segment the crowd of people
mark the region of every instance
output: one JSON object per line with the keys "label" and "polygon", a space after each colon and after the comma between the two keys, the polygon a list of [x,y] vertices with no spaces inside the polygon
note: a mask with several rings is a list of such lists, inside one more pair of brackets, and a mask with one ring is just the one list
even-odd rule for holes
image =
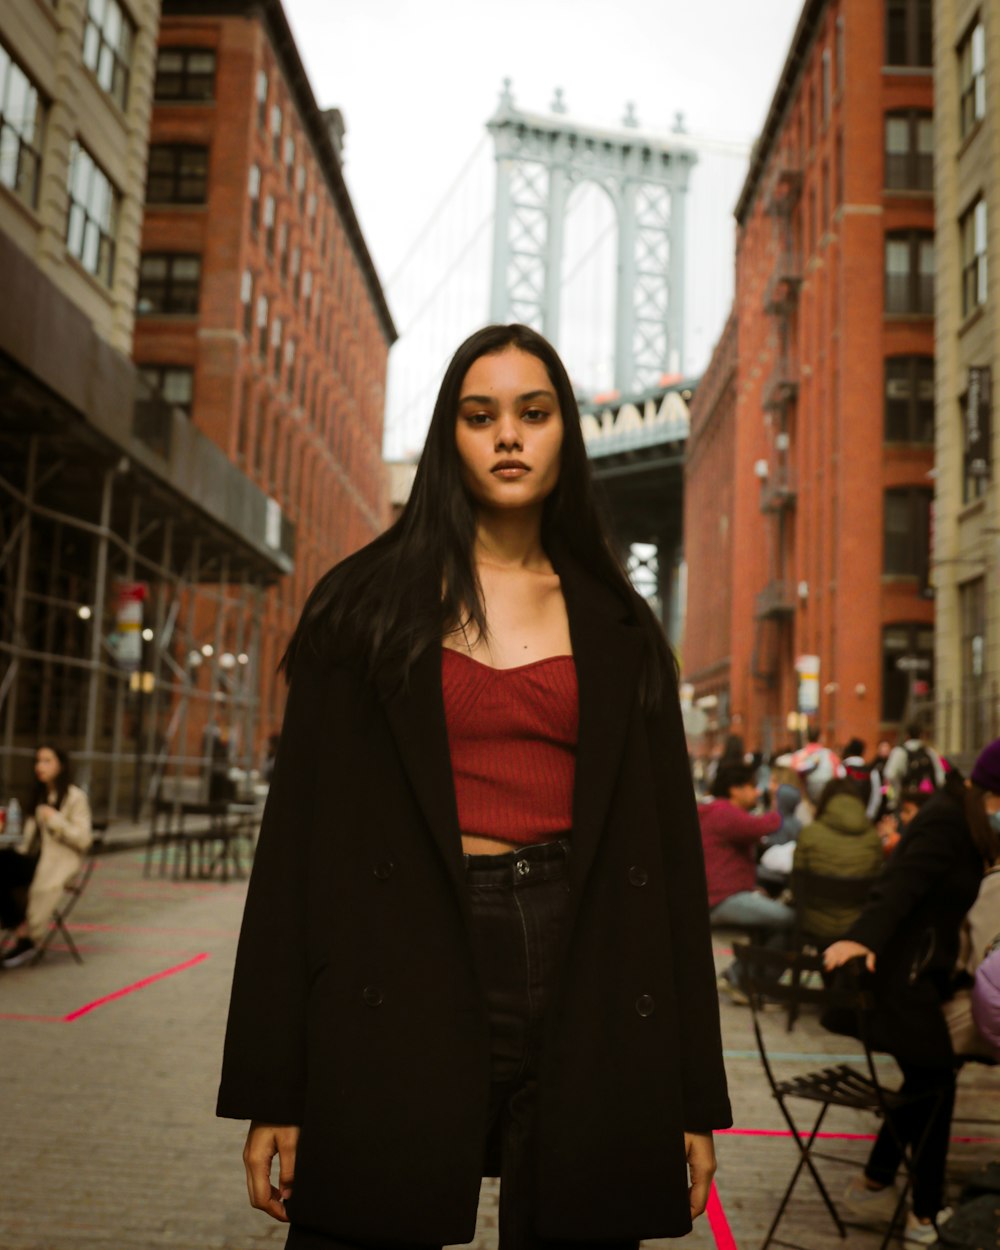
{"label": "crowd of people", "polygon": [[[915,1100],[880,1131],[862,1175],[854,1177],[843,1200],[849,1210],[865,1219],[889,1220],[897,1206],[901,1147],[919,1144],[904,1238],[914,1244],[936,1244],[939,1226],[953,1214],[945,1202],[944,1179],[958,1068],[970,1060],[1000,1061],[1000,739],[989,744],[979,755],[968,778],[937,753],[914,723],[898,746],[882,743],[870,759],[858,738],[836,752],[812,732],[805,747],[765,758],[746,752],[739,738],[730,739],[720,757],[702,772],[703,797],[699,807],[712,927],[751,927],[758,941],[784,948],[792,930],[822,952],[827,976],[855,960],[872,983],[875,1006],[870,1024],[874,1044],[894,1057],[903,1075],[902,1092]],[[800,872],[867,881],[864,902],[806,902]],[[750,1001],[735,962],[718,977],[719,990],[737,1005]]]}

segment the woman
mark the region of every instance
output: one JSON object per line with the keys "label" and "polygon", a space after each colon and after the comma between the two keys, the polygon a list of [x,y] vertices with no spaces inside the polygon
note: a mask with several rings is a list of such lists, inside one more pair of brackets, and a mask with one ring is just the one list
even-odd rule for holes
{"label": "woman", "polygon": [[[640,1238],[683,1235],[704,1208],[715,1165],[711,1129],[731,1124],[723,1070],[700,841],[674,669],[656,620],[626,580],[599,522],[571,383],[551,345],[525,326],[492,326],[466,340],[446,370],[408,505],[391,530],[320,579],[286,654],[290,692],[237,955],[218,1113],[252,1120],[244,1155],[252,1204],[291,1224],[288,1247],[437,1246],[473,1238],[481,1176],[500,1175],[503,1247],[545,1246],[549,1238],[598,1246],[634,1247]],[[279,1155],[278,1186],[269,1181],[273,1155]]]}
{"label": "woman", "polygon": [[[878,833],[870,821],[857,782],[847,777],[827,782],[819,799],[814,820],[801,833],[796,844],[793,860],[793,869],[829,876],[850,878],[874,876],[881,871],[883,863],[882,844]],[[860,907],[819,901],[803,907],[800,922],[803,932],[826,943],[844,934],[860,914]]]}
{"label": "woman", "polygon": [[824,964],[829,971],[860,957],[874,977],[875,1006],[870,1023],[873,1044],[894,1056],[904,1076],[903,1093],[928,1095],[895,1118],[895,1134],[883,1124],[862,1176],[854,1180],[845,1201],[853,1212],[889,1218],[895,1207],[894,1179],[902,1159],[895,1137],[912,1146],[926,1134],[913,1180],[912,1209],[907,1216],[904,1239],[919,1244],[934,1244],[937,1224],[950,1214],[944,1203],[944,1179],[955,1090],[955,1056],[941,1007],[949,995],[962,921],[975,899],[986,867],[996,861],[1000,845],[990,817],[1000,811],[1000,738],[980,753],[968,782],[949,772],[944,789],[930,798],[904,832],[864,910],[843,941],[834,942],[825,952]]}
{"label": "woman", "polygon": [[61,748],[45,744],[36,749],[35,770],[36,783],[20,846],[0,852],[0,920],[5,929],[16,929],[17,942],[0,961],[5,969],[34,961],[66,882],[76,873],[92,839],[90,806],[85,792],[72,783],[69,757]]}

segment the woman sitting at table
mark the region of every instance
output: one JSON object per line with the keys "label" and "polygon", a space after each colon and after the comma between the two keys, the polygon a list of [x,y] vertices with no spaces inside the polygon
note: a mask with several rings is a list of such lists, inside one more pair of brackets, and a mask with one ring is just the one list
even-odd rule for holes
{"label": "woman sitting at table", "polygon": [[37,747],[34,770],[36,781],[20,846],[0,851],[0,924],[5,929],[16,929],[17,941],[0,962],[4,968],[13,968],[34,960],[66,883],[77,871],[92,841],[90,806],[85,792],[71,781],[69,756],[59,748],[48,744]]}

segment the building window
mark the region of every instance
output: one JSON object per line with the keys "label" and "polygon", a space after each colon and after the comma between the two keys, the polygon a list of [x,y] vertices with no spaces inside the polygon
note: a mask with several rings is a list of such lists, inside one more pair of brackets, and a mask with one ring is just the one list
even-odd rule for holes
{"label": "building window", "polygon": [[821,93],[822,117],[824,125],[829,121],[832,99],[832,73],[831,54],[829,49],[824,49],[822,56]]}
{"label": "building window", "polygon": [[304,215],[306,176],[306,171],[304,166],[300,164],[296,170],[296,189],[298,197],[298,210],[299,216]]}
{"label": "building window", "polygon": [[932,113],[923,111],[909,110],[905,112],[887,114],[885,120],[885,186],[889,189],[933,191],[934,130]]}
{"label": "building window", "polygon": [[913,356],[902,356],[885,359],[885,441],[894,442],[933,444],[935,408],[933,357]]}
{"label": "building window", "polygon": [[960,398],[960,415],[963,439],[963,503],[968,504],[985,495],[992,475],[992,433],[993,427],[992,404],[992,370],[988,367],[974,366],[967,369],[967,388]]}
{"label": "building window", "polygon": [[261,175],[259,166],[255,164],[250,167],[248,174],[248,195],[250,202],[250,224],[251,232],[256,236],[259,227],[260,211],[260,197]]}
{"label": "building window", "polygon": [[141,314],[197,314],[200,282],[200,256],[175,253],[147,253],[142,256],[140,264],[137,312]]}
{"label": "building window", "polygon": [[249,339],[252,333],[253,313],[253,295],[254,281],[252,271],[248,269],[243,272],[241,283],[241,302],[243,310],[242,324],[244,336]]}
{"label": "building window", "polygon": [[971,753],[979,750],[989,737],[986,721],[988,697],[984,688],[985,666],[986,618],[985,578],[980,577],[959,586],[959,607],[962,635],[962,749]]}
{"label": "building window", "polygon": [[884,496],[884,548],[883,571],[886,575],[919,577],[923,585],[927,584],[929,552],[930,521],[933,491],[923,487],[904,487],[887,490]]}
{"label": "building window", "polygon": [[88,0],[83,46],[83,62],[94,74],[102,87],[123,110],[126,106],[129,84],[129,77],[136,26],[117,0]]}
{"label": "building window", "polygon": [[291,268],[293,288],[293,300],[298,303],[300,295],[301,279],[300,273],[301,267],[301,249],[298,245],[292,249],[291,256]]}
{"label": "building window", "polygon": [[0,182],[31,207],[36,206],[46,108],[35,86],[0,43]]}
{"label": "building window", "polygon": [[279,265],[280,276],[283,281],[287,281],[289,256],[288,252],[289,225],[287,221],[283,222],[278,232],[278,243]]}
{"label": "building window", "polygon": [[280,151],[280,146],[282,126],[282,110],[278,104],[273,104],[271,112],[272,148],[274,158],[277,159]]}
{"label": "building window", "polygon": [[162,48],[158,51],[154,95],[156,100],[179,100],[202,101],[213,99],[216,62],[214,51],[197,48]]}
{"label": "building window", "polygon": [[172,406],[180,409],[190,418],[193,399],[193,370],[189,367],[170,365],[139,365],[139,372],[152,389],[160,394],[164,400]]}
{"label": "building window", "polygon": [[916,702],[925,700],[932,694],[934,681],[934,632],[932,627],[922,623],[905,623],[885,626],[882,633],[883,680],[882,685],[882,719],[886,722],[901,722],[910,718],[914,711]]}
{"label": "building window", "polygon": [[256,84],[257,125],[260,130],[264,130],[266,122],[266,107],[268,95],[268,74],[262,69],[257,73]]}
{"label": "building window", "polygon": [[932,0],[886,0],[886,64],[890,66],[921,67],[931,67],[933,63],[932,54]]}
{"label": "building window", "polygon": [[986,303],[987,297],[987,206],[985,200],[979,198],[962,217],[960,224],[962,255],[962,315],[967,316]]}
{"label": "building window", "polygon": [[836,67],[835,74],[837,91],[842,93],[845,83],[845,26],[843,16],[839,16],[836,21],[835,34],[835,51]]}
{"label": "building window", "polygon": [[274,196],[268,195],[265,200],[264,210],[265,244],[268,255],[273,257],[275,241],[275,228],[276,204]]}
{"label": "building window", "polygon": [[208,160],[208,149],[204,147],[150,144],[146,196],[148,203],[204,204],[207,198]]}
{"label": "building window", "polygon": [[112,282],[120,197],[107,175],[75,139],[71,145],[68,187],[69,205],[67,232],[67,249],[87,270],[109,286]]}
{"label": "building window", "polygon": [[934,314],[934,240],[932,232],[912,230],[888,235],[886,240],[885,259],[885,294],[886,312],[890,314]]}
{"label": "building window", "polygon": [[296,145],[293,137],[290,135],[286,137],[284,145],[284,160],[287,184],[291,186],[296,150]]}
{"label": "building window", "polygon": [[268,310],[268,300],[267,295],[258,295],[257,309],[258,347],[257,354],[262,358],[266,356],[267,342]]}
{"label": "building window", "polygon": [[978,20],[961,44],[958,51],[960,68],[960,131],[962,138],[985,116],[986,94],[985,71],[985,34],[982,22]]}
{"label": "building window", "polygon": [[275,317],[272,322],[271,329],[271,344],[273,351],[272,369],[275,379],[280,381],[281,367],[281,356],[283,324],[281,317]]}

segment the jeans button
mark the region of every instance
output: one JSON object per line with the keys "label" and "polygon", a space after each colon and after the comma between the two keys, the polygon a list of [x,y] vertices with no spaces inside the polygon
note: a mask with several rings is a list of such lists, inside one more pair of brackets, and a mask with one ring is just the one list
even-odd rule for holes
{"label": "jeans button", "polygon": [[652,1015],[655,1009],[655,1001],[651,995],[647,994],[643,994],[636,999],[635,1006],[637,1013],[642,1017],[648,1017]]}
{"label": "jeans button", "polygon": [[628,877],[630,884],[636,887],[641,887],[646,885],[648,881],[648,872],[643,868],[633,864],[628,871]]}
{"label": "jeans button", "polygon": [[394,865],[392,861],[383,861],[378,863],[374,867],[374,875],[381,880],[387,880],[392,874],[394,870]]}
{"label": "jeans button", "polygon": [[363,1001],[367,1007],[377,1007],[381,1005],[383,1001],[383,993],[377,986],[365,986],[362,992]]}
{"label": "jeans button", "polygon": [[529,861],[523,858],[517,860],[515,863],[515,868],[519,876],[524,877],[528,876],[531,870],[531,866]]}

